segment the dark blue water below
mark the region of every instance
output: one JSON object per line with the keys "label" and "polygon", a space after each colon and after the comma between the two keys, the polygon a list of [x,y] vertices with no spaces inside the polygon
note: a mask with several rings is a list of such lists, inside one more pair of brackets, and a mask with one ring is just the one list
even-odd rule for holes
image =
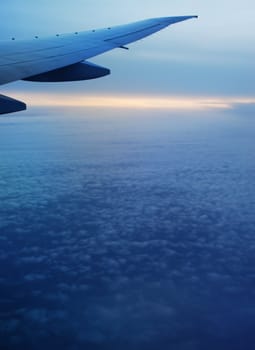
{"label": "dark blue water below", "polygon": [[229,112],[202,112],[198,114],[165,112],[83,110],[51,111],[34,109],[28,114],[0,118],[0,350],[52,350],[106,349],[141,350],[167,349],[178,350],[234,350],[253,349],[255,342],[255,120],[252,114]]}

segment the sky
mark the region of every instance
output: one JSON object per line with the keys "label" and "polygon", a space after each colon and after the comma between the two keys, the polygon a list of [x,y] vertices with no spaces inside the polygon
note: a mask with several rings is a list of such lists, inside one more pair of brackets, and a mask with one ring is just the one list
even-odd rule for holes
{"label": "sky", "polygon": [[226,99],[223,103],[228,103],[228,98],[247,98],[251,99],[255,94],[254,83],[255,78],[254,61],[254,54],[255,24],[253,19],[254,5],[252,1],[233,2],[228,0],[209,2],[205,2],[201,0],[187,1],[138,1],[131,0],[120,5],[118,0],[107,0],[99,2],[91,1],[47,1],[14,0],[10,3],[4,2],[1,7],[2,20],[0,24],[0,38],[4,40],[12,37],[21,38],[29,38],[35,35],[47,36],[59,33],[70,32],[127,23],[145,18],[176,15],[199,15],[199,19],[181,23],[166,29],[140,42],[132,44],[129,51],[115,50],[90,60],[109,68],[113,71],[110,76],[92,81],[61,84],[43,84],[18,82],[2,87],[2,93],[13,94],[18,97],[25,94],[36,105],[43,103],[35,97],[45,96],[45,102],[48,106],[47,94],[52,96],[57,93],[55,100],[64,100],[67,93],[71,100],[75,95],[80,100],[86,96],[114,96],[119,95],[131,98],[142,96],[166,98],[172,97],[205,98],[205,104],[212,98]]}

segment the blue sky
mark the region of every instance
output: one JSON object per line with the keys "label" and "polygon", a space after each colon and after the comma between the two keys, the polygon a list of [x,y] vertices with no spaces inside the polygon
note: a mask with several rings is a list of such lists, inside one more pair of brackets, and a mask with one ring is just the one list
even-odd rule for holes
{"label": "blue sky", "polygon": [[13,36],[20,38],[28,38],[36,35],[47,35],[78,30],[83,30],[130,22],[145,18],[161,16],[182,15],[200,15],[199,21],[190,21],[173,26],[141,42],[133,44],[130,51],[116,50],[91,60],[108,67],[112,70],[112,76],[94,81],[77,83],[71,84],[44,85],[19,82],[2,88],[3,93],[18,93],[22,92],[31,93],[63,93],[71,90],[75,93],[90,94],[152,95],[161,96],[175,95],[179,96],[242,97],[252,97],[255,92],[254,83],[255,79],[254,60],[255,50],[254,46],[255,26],[253,16],[255,4],[251,1],[233,2],[228,0],[207,2],[201,0],[191,1],[138,1],[131,0],[123,4],[116,0],[108,0],[97,2],[90,0],[64,1],[57,0],[53,2],[48,0],[30,1],[13,0],[10,4],[6,2],[1,5],[2,20],[0,26],[0,39],[7,39]]}

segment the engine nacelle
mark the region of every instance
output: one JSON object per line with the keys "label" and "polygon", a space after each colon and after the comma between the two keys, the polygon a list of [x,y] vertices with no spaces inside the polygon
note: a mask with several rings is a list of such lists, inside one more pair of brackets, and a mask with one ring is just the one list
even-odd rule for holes
{"label": "engine nacelle", "polygon": [[41,74],[40,74],[26,78],[22,80],[37,82],[65,82],[78,81],[94,79],[102,77],[111,74],[110,70],[104,67],[99,66],[89,62],[81,62],[76,64],[75,64]]}
{"label": "engine nacelle", "polygon": [[22,102],[6,96],[2,95],[0,95],[0,114],[5,114],[17,112],[21,111],[26,110],[26,104]]}

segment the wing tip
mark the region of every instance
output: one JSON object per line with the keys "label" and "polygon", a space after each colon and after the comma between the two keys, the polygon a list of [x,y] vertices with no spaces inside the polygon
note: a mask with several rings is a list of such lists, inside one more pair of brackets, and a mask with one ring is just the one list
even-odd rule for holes
{"label": "wing tip", "polygon": [[196,18],[196,19],[200,17],[197,15],[190,15],[188,16],[177,16],[167,17],[163,17],[162,20],[165,20],[170,22],[170,24],[173,23],[175,23],[187,20]]}
{"label": "wing tip", "polygon": [[176,23],[181,22],[192,19],[197,19],[200,17],[197,15],[191,15],[187,16],[172,16],[164,17],[152,18],[151,21],[152,21],[165,26],[169,26]]}

